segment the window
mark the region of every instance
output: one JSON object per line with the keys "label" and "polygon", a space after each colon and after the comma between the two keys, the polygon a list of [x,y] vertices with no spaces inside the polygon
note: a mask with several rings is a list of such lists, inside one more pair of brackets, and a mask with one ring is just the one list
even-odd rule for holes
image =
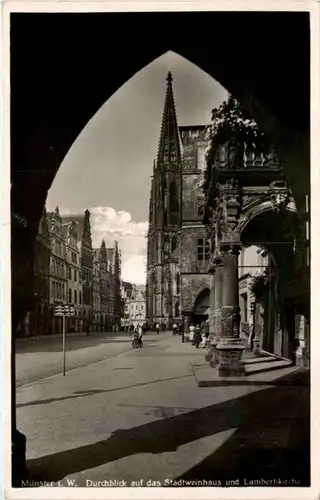
{"label": "window", "polygon": [[203,172],[205,167],[205,152],[204,148],[199,148],[197,152],[197,168]]}
{"label": "window", "polygon": [[79,290],[79,304],[83,303],[82,302],[81,290],[80,292]]}
{"label": "window", "polygon": [[174,252],[177,246],[177,238],[176,236],[172,236],[171,245],[171,251]]}
{"label": "window", "polygon": [[247,323],[248,321],[248,302],[247,293],[243,294],[241,294],[242,304],[241,311],[242,315],[241,320],[242,318],[242,322]]}
{"label": "window", "polygon": [[204,214],[203,200],[202,198],[198,198],[197,200],[197,204],[198,216],[202,217]]}
{"label": "window", "polygon": [[74,281],[77,281],[77,272],[74,268]]}
{"label": "window", "polygon": [[176,293],[179,294],[180,294],[180,276],[178,272],[176,275]]}
{"label": "window", "polygon": [[71,267],[68,267],[68,279],[71,279]]}
{"label": "window", "polygon": [[175,317],[179,317],[180,311],[179,303],[178,301],[175,305]]}
{"label": "window", "polygon": [[72,292],[71,288],[69,288],[68,295],[68,300],[70,304],[72,301]]}
{"label": "window", "polygon": [[208,243],[205,238],[200,238],[198,239],[197,248],[197,259],[199,263],[204,263],[208,261],[209,259],[209,247]]}
{"label": "window", "polygon": [[176,182],[175,181],[171,181],[170,186],[170,210],[173,211],[177,211],[179,210],[179,206],[177,190]]}
{"label": "window", "polygon": [[74,303],[77,304],[77,292],[78,291],[74,290]]}

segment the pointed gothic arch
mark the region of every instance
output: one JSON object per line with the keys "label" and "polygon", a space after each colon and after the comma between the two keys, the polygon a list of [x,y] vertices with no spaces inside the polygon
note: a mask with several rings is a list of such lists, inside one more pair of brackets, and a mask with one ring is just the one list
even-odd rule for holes
{"label": "pointed gothic arch", "polygon": [[[25,222],[12,228],[12,266],[13,330],[32,303],[32,255],[37,226],[48,190],[63,159],[80,132],[103,103],[134,74],[169,47],[195,63],[218,81],[234,95],[257,120],[266,133],[274,133],[280,149],[287,160],[286,169],[292,181],[292,188],[299,190],[307,189],[308,182],[309,98],[309,17],[307,12],[286,18],[286,13],[276,13],[277,21],[271,13],[265,13],[268,22],[260,21],[262,14],[220,13],[196,13],[196,23],[189,13],[160,13],[140,16],[135,13],[99,16],[69,16],[74,24],[70,27],[64,16],[12,15],[11,65],[14,69],[11,80],[12,203],[14,212]],[[104,73],[104,47],[114,42],[116,32],[121,30],[126,31],[131,43],[122,48],[115,44],[109,56],[110,72]],[[83,74],[83,52],[90,54],[90,70]],[[137,32],[143,32],[150,43],[141,45]],[[176,28],[182,17],[185,28],[183,38]],[[213,59],[211,51],[203,51],[204,46],[211,47],[220,46]],[[286,28],[286,44],[282,43],[284,24]],[[229,44],[220,43],[227,32]],[[67,44],[72,29],[74,44]],[[243,78],[239,79],[237,74],[245,67]],[[48,57],[42,59],[43,46]],[[59,62],[59,67],[51,64],[53,59]],[[83,39],[84,31],[92,34]],[[254,57],[257,48],[261,57]],[[168,36],[163,37],[163,25]],[[41,39],[41,52],[37,52]],[[30,74],[34,77],[30,86]],[[125,62],[119,67],[118,60]],[[242,35],[250,32],[249,38]],[[58,17],[60,25],[55,24]]]}

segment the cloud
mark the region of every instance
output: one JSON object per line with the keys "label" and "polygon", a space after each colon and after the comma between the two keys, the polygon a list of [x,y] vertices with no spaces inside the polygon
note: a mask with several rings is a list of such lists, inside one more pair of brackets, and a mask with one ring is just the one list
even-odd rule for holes
{"label": "cloud", "polygon": [[148,221],[140,222],[133,221],[130,213],[122,210],[117,211],[111,207],[98,206],[90,209],[91,217],[91,226],[93,246],[97,248],[100,247],[102,239],[104,238],[107,246],[113,246],[115,240],[117,240],[122,254],[122,278],[127,281],[139,284],[144,284],[145,280],[147,241],[146,237],[148,228]]}

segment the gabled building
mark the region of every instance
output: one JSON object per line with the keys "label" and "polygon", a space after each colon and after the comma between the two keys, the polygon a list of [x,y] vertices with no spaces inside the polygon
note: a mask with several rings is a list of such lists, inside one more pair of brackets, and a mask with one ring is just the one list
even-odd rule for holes
{"label": "gabled building", "polygon": [[99,259],[100,281],[100,304],[101,326],[104,331],[109,331],[109,325],[110,321],[108,318],[109,308],[109,304],[110,280],[111,276],[108,267],[107,252],[105,242],[103,239],[101,246],[99,250]]}
{"label": "gabled building", "polygon": [[140,325],[144,325],[146,322],[146,301],[145,286],[126,283],[127,293],[124,308],[125,319],[124,326],[127,330],[132,325],[136,326]]}
{"label": "gabled building", "polygon": [[24,331],[20,332],[26,336],[30,335],[31,336],[46,335],[50,333],[51,327],[51,321],[49,291],[50,250],[50,238],[48,229],[46,209],[44,209],[38,228],[38,232],[36,238],[34,250],[34,293],[35,303],[34,310],[28,313],[24,325]]}
{"label": "gabled building", "polygon": [[82,321],[83,327],[87,332],[92,328],[93,300],[93,255],[91,231],[90,220],[90,213],[88,209],[82,214],[78,214],[67,216],[63,216],[63,223],[74,222],[80,246],[80,262],[81,272],[82,294],[81,300],[82,310]]}
{"label": "gabled building", "polygon": [[66,325],[66,332],[75,332],[82,331],[83,326],[82,311],[82,297],[83,293],[82,289],[81,270],[80,245],[76,224],[73,220],[70,222],[64,222],[63,227],[66,246],[67,274],[67,304],[74,309],[75,313],[74,315],[67,318]]}
{"label": "gabled building", "polygon": [[93,252],[93,322],[92,327],[93,331],[102,331],[103,327],[103,321],[101,317],[100,282],[100,249],[94,249]]}
{"label": "gabled building", "polygon": [[52,333],[62,333],[62,324],[61,317],[54,317],[54,307],[57,305],[65,304],[67,300],[67,268],[68,266],[66,254],[66,245],[65,236],[63,228],[63,222],[59,212],[59,208],[57,206],[55,211],[47,214],[47,221],[49,232],[51,252],[50,253],[50,271],[49,275],[50,301],[52,320]]}

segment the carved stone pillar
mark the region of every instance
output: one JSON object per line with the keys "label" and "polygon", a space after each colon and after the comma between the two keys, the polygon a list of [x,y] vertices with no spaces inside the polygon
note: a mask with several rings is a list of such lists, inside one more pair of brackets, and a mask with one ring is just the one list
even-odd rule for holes
{"label": "carved stone pillar", "polygon": [[210,339],[208,350],[208,354],[206,358],[209,362],[211,367],[215,367],[218,361],[216,348],[218,343],[221,336],[221,320],[220,320],[222,300],[222,262],[220,258],[216,257],[213,264],[214,266],[211,271],[211,282],[213,286],[210,289],[210,312],[212,319],[210,322],[210,327],[211,327],[209,339]]}
{"label": "carved stone pillar", "polygon": [[240,317],[238,279],[238,255],[240,247],[239,243],[230,242],[221,244],[220,249],[221,255],[223,279],[222,294],[222,300],[220,326],[221,329],[219,342],[216,347],[218,360],[218,372],[220,376],[240,376],[245,375],[244,365],[241,361],[242,352],[246,348],[239,337]]}

